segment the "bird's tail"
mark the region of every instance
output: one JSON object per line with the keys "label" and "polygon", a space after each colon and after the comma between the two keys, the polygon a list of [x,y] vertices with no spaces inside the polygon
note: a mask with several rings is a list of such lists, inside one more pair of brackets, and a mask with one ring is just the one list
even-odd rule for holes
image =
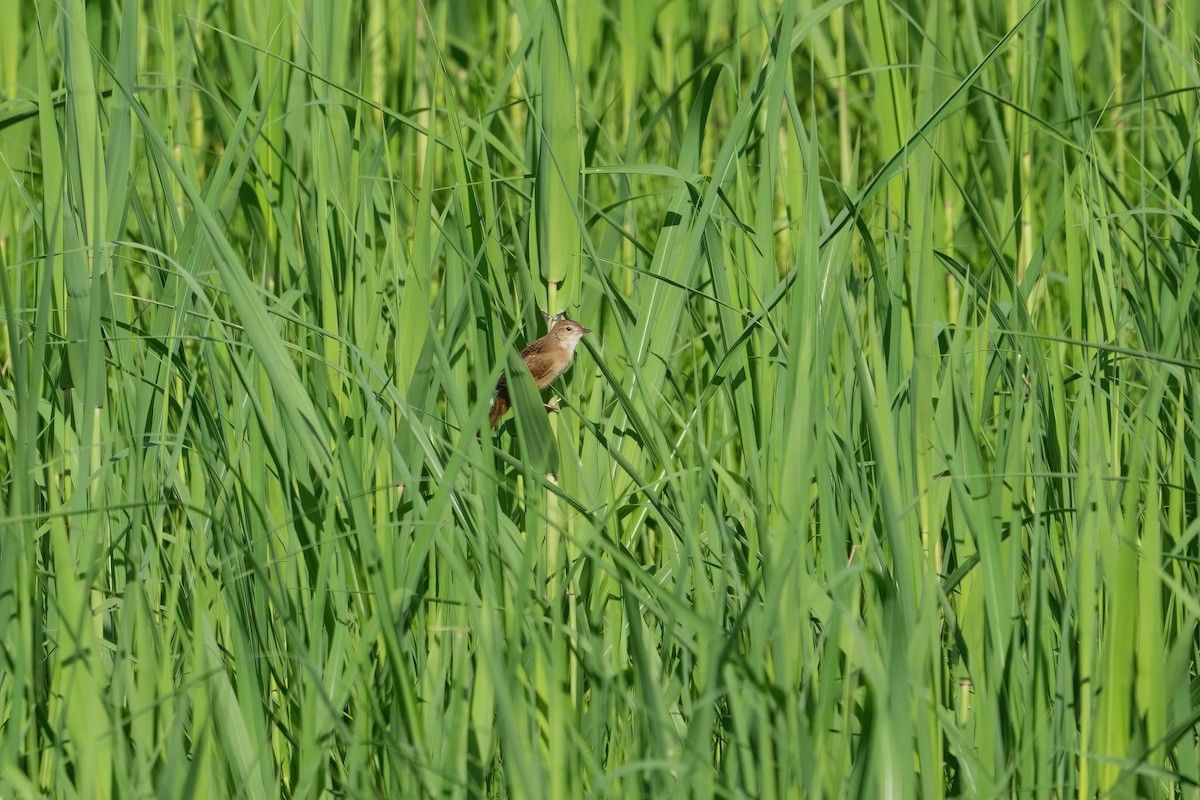
{"label": "bird's tail", "polygon": [[493,401],[489,417],[489,425],[493,428],[510,407],[509,397],[505,386],[501,385],[498,389],[497,393]]}

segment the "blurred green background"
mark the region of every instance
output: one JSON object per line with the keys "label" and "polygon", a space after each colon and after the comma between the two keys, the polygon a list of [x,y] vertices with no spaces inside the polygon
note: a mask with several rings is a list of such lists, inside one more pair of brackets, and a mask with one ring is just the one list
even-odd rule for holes
{"label": "blurred green background", "polygon": [[[264,2],[0,0],[0,797],[1198,798],[1200,487],[1200,150],[1197,145],[1200,3],[987,2],[459,1]],[[547,417],[531,395],[491,434],[485,425],[492,388],[515,349],[544,332],[540,311],[565,312],[594,330],[557,386],[563,413]]]}

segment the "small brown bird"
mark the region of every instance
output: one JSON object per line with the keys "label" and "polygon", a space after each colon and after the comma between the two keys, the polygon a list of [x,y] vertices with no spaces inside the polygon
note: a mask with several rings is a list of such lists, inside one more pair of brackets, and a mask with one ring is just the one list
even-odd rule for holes
{"label": "small brown bird", "polygon": [[[553,324],[551,330],[544,336],[527,345],[520,354],[530,372],[539,391],[544,389],[566,370],[570,363],[575,350],[583,335],[591,331],[587,328],[560,313],[552,317],[544,315]],[[488,422],[493,428],[510,407],[506,376],[502,375],[498,383]],[[548,410],[558,410],[552,406],[547,405]]]}

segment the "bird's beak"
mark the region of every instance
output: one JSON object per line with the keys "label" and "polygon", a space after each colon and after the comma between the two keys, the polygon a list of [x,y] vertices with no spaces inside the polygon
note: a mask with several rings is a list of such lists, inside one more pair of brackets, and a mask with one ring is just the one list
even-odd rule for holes
{"label": "bird's beak", "polygon": [[584,334],[589,333],[593,331],[589,328],[584,327],[581,324],[580,328],[581,332],[582,333]]}

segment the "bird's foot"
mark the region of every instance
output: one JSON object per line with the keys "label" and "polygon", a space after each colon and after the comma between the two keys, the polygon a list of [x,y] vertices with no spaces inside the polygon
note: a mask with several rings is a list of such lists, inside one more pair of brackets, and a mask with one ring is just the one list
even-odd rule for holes
{"label": "bird's foot", "polygon": [[548,413],[559,413],[559,408],[557,402],[552,402],[550,403],[545,403],[544,406]]}

